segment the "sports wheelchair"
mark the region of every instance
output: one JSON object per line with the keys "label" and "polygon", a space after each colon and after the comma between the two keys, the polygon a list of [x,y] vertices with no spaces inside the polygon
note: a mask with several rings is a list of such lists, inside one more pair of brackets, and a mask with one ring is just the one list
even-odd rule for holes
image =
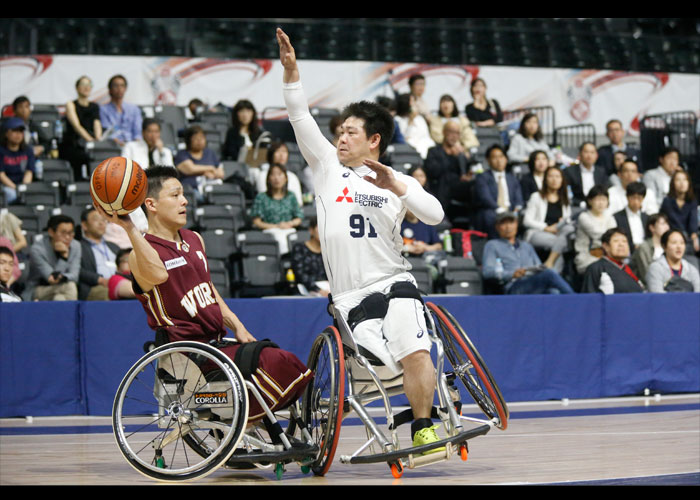
{"label": "sports wheelchair", "polygon": [[[439,406],[433,409],[433,417],[442,420],[447,437],[438,442],[417,447],[401,448],[397,426],[413,419],[410,409],[394,415],[389,398],[402,393],[402,376],[387,376],[381,362],[355,343],[345,320],[329,306],[335,321],[314,340],[307,365],[315,374],[301,398],[287,407],[272,413],[254,384],[243,378],[239,369],[222,351],[208,344],[183,341],[147,346],[147,352],[125,375],[116,393],[112,415],[113,430],[118,447],[129,464],[142,474],[157,480],[176,482],[202,478],[221,467],[233,469],[273,469],[278,480],[282,478],[286,464],[297,462],[305,474],[325,475],[333,463],[343,419],[354,410],[365,426],[368,439],[353,455],[339,457],[342,464],[387,462],[394,477],[401,477],[405,466],[412,468],[448,459],[457,452],[466,461],[468,440],[487,433],[493,426],[505,430],[509,414],[507,406],[487,367],[458,323],[444,308],[427,302],[425,310],[431,340],[437,347],[437,391]],[[479,419],[459,415],[465,389],[489,419]],[[388,430],[383,430],[371,417],[365,405],[378,400],[383,402]],[[264,418],[248,422],[249,394],[257,400],[265,413]],[[462,424],[467,421],[480,425],[467,429]],[[444,451],[427,454],[423,452],[443,447]]]}

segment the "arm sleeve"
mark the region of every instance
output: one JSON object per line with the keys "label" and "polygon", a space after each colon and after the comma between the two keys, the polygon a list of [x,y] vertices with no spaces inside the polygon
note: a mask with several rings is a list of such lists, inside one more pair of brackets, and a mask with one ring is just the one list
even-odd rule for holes
{"label": "arm sleeve", "polygon": [[410,176],[394,171],[394,175],[399,175],[398,179],[405,183],[407,187],[407,192],[400,198],[406,208],[412,212],[419,220],[429,225],[436,225],[443,221],[444,215],[444,211],[439,201],[433,196],[424,190],[417,180]]}
{"label": "arm sleeve", "polygon": [[544,221],[537,218],[537,205],[541,199],[538,193],[532,193],[526,206],[524,213],[523,224],[526,229],[535,229],[541,231],[545,229],[547,225]]}
{"label": "arm sleeve", "polygon": [[665,293],[664,286],[663,266],[657,265],[657,261],[653,261],[649,266],[646,277],[646,282],[647,288],[650,293]]}

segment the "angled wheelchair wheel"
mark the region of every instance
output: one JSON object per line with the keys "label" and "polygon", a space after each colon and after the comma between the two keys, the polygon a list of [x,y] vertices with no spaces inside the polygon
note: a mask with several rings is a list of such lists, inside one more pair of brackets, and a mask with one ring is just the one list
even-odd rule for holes
{"label": "angled wheelchair wheel", "polygon": [[345,395],[345,368],[343,348],[339,333],[335,327],[328,327],[316,339],[313,344],[307,365],[314,373],[314,379],[307,387],[303,395],[301,403],[301,417],[303,425],[310,433],[315,444],[320,448],[315,460],[311,465],[311,469],[315,475],[324,476],[330,469],[338,442],[343,415],[343,403]]}
{"label": "angled wheelchair wheel", "polygon": [[146,476],[163,481],[183,481],[204,477],[226,462],[236,448],[244,433],[248,415],[248,397],[244,380],[234,363],[222,352],[206,344],[195,342],[174,342],[157,348],[144,356],[127,372],[119,387],[114,401],[112,419],[114,433],[119,449],[130,465]]}
{"label": "angled wheelchair wheel", "polygon": [[489,418],[498,420],[496,426],[502,430],[506,429],[509,416],[509,410],[497,385],[486,365],[471,341],[457,321],[444,307],[428,302],[427,306],[434,318],[436,333],[442,342],[447,360],[445,370],[452,370],[456,378],[460,380],[480,408]]}

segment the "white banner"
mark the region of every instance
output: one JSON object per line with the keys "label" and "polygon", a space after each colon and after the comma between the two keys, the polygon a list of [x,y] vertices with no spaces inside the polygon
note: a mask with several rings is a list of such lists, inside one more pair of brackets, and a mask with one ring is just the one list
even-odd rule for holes
{"label": "white banner", "polygon": [[[700,117],[700,75],[673,73],[637,73],[614,71],[485,66],[467,66],[358,62],[299,61],[301,76],[311,106],[340,108],[352,101],[363,99],[372,100],[379,95],[391,95],[390,82],[397,91],[407,92],[409,75],[420,71],[426,78],[425,101],[436,110],[441,94],[453,95],[461,112],[471,100],[468,87],[473,77],[480,76],[488,85],[487,96],[498,100],[503,110],[534,106],[553,106],[557,126],[592,123],[599,135],[604,134],[606,121],[615,117],[620,120],[632,135],[638,134],[639,121],[644,115],[675,111],[693,111]],[[122,74],[129,81],[125,100],[140,105],[168,104],[185,105],[195,96],[210,105],[221,103],[231,107],[242,98],[252,101],[260,114],[265,107],[283,107],[281,91],[282,68],[278,60],[236,60],[200,58],[110,56],[37,56],[0,58],[0,103],[6,105],[19,95],[25,95],[34,103],[62,105],[76,98],[75,83],[83,75],[89,76],[95,85],[90,99],[100,104],[108,102],[107,82],[114,74]]]}

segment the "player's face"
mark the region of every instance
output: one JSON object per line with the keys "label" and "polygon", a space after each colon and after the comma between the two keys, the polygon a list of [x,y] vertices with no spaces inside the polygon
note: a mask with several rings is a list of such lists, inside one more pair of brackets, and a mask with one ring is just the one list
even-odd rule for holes
{"label": "player's face", "polygon": [[187,216],[186,209],[188,202],[184,195],[184,191],[182,185],[178,179],[170,178],[164,182],[158,198],[154,203],[159,218],[165,222],[168,222],[181,227],[185,225],[187,221]]}
{"label": "player's face", "polygon": [[629,247],[627,239],[625,235],[617,233],[615,233],[611,238],[609,243],[603,243],[603,247],[606,253],[611,257],[617,260],[621,260],[629,256]]}
{"label": "player's face", "polygon": [[368,139],[364,127],[364,120],[356,117],[348,117],[341,127],[341,134],[338,142],[337,153],[339,161],[346,166],[361,166],[364,159],[372,158],[371,151],[371,144],[376,140],[377,146],[379,141],[377,134]]}
{"label": "player's face", "polygon": [[0,282],[7,283],[11,277],[14,264],[14,260],[11,255],[4,254],[0,254]]}

